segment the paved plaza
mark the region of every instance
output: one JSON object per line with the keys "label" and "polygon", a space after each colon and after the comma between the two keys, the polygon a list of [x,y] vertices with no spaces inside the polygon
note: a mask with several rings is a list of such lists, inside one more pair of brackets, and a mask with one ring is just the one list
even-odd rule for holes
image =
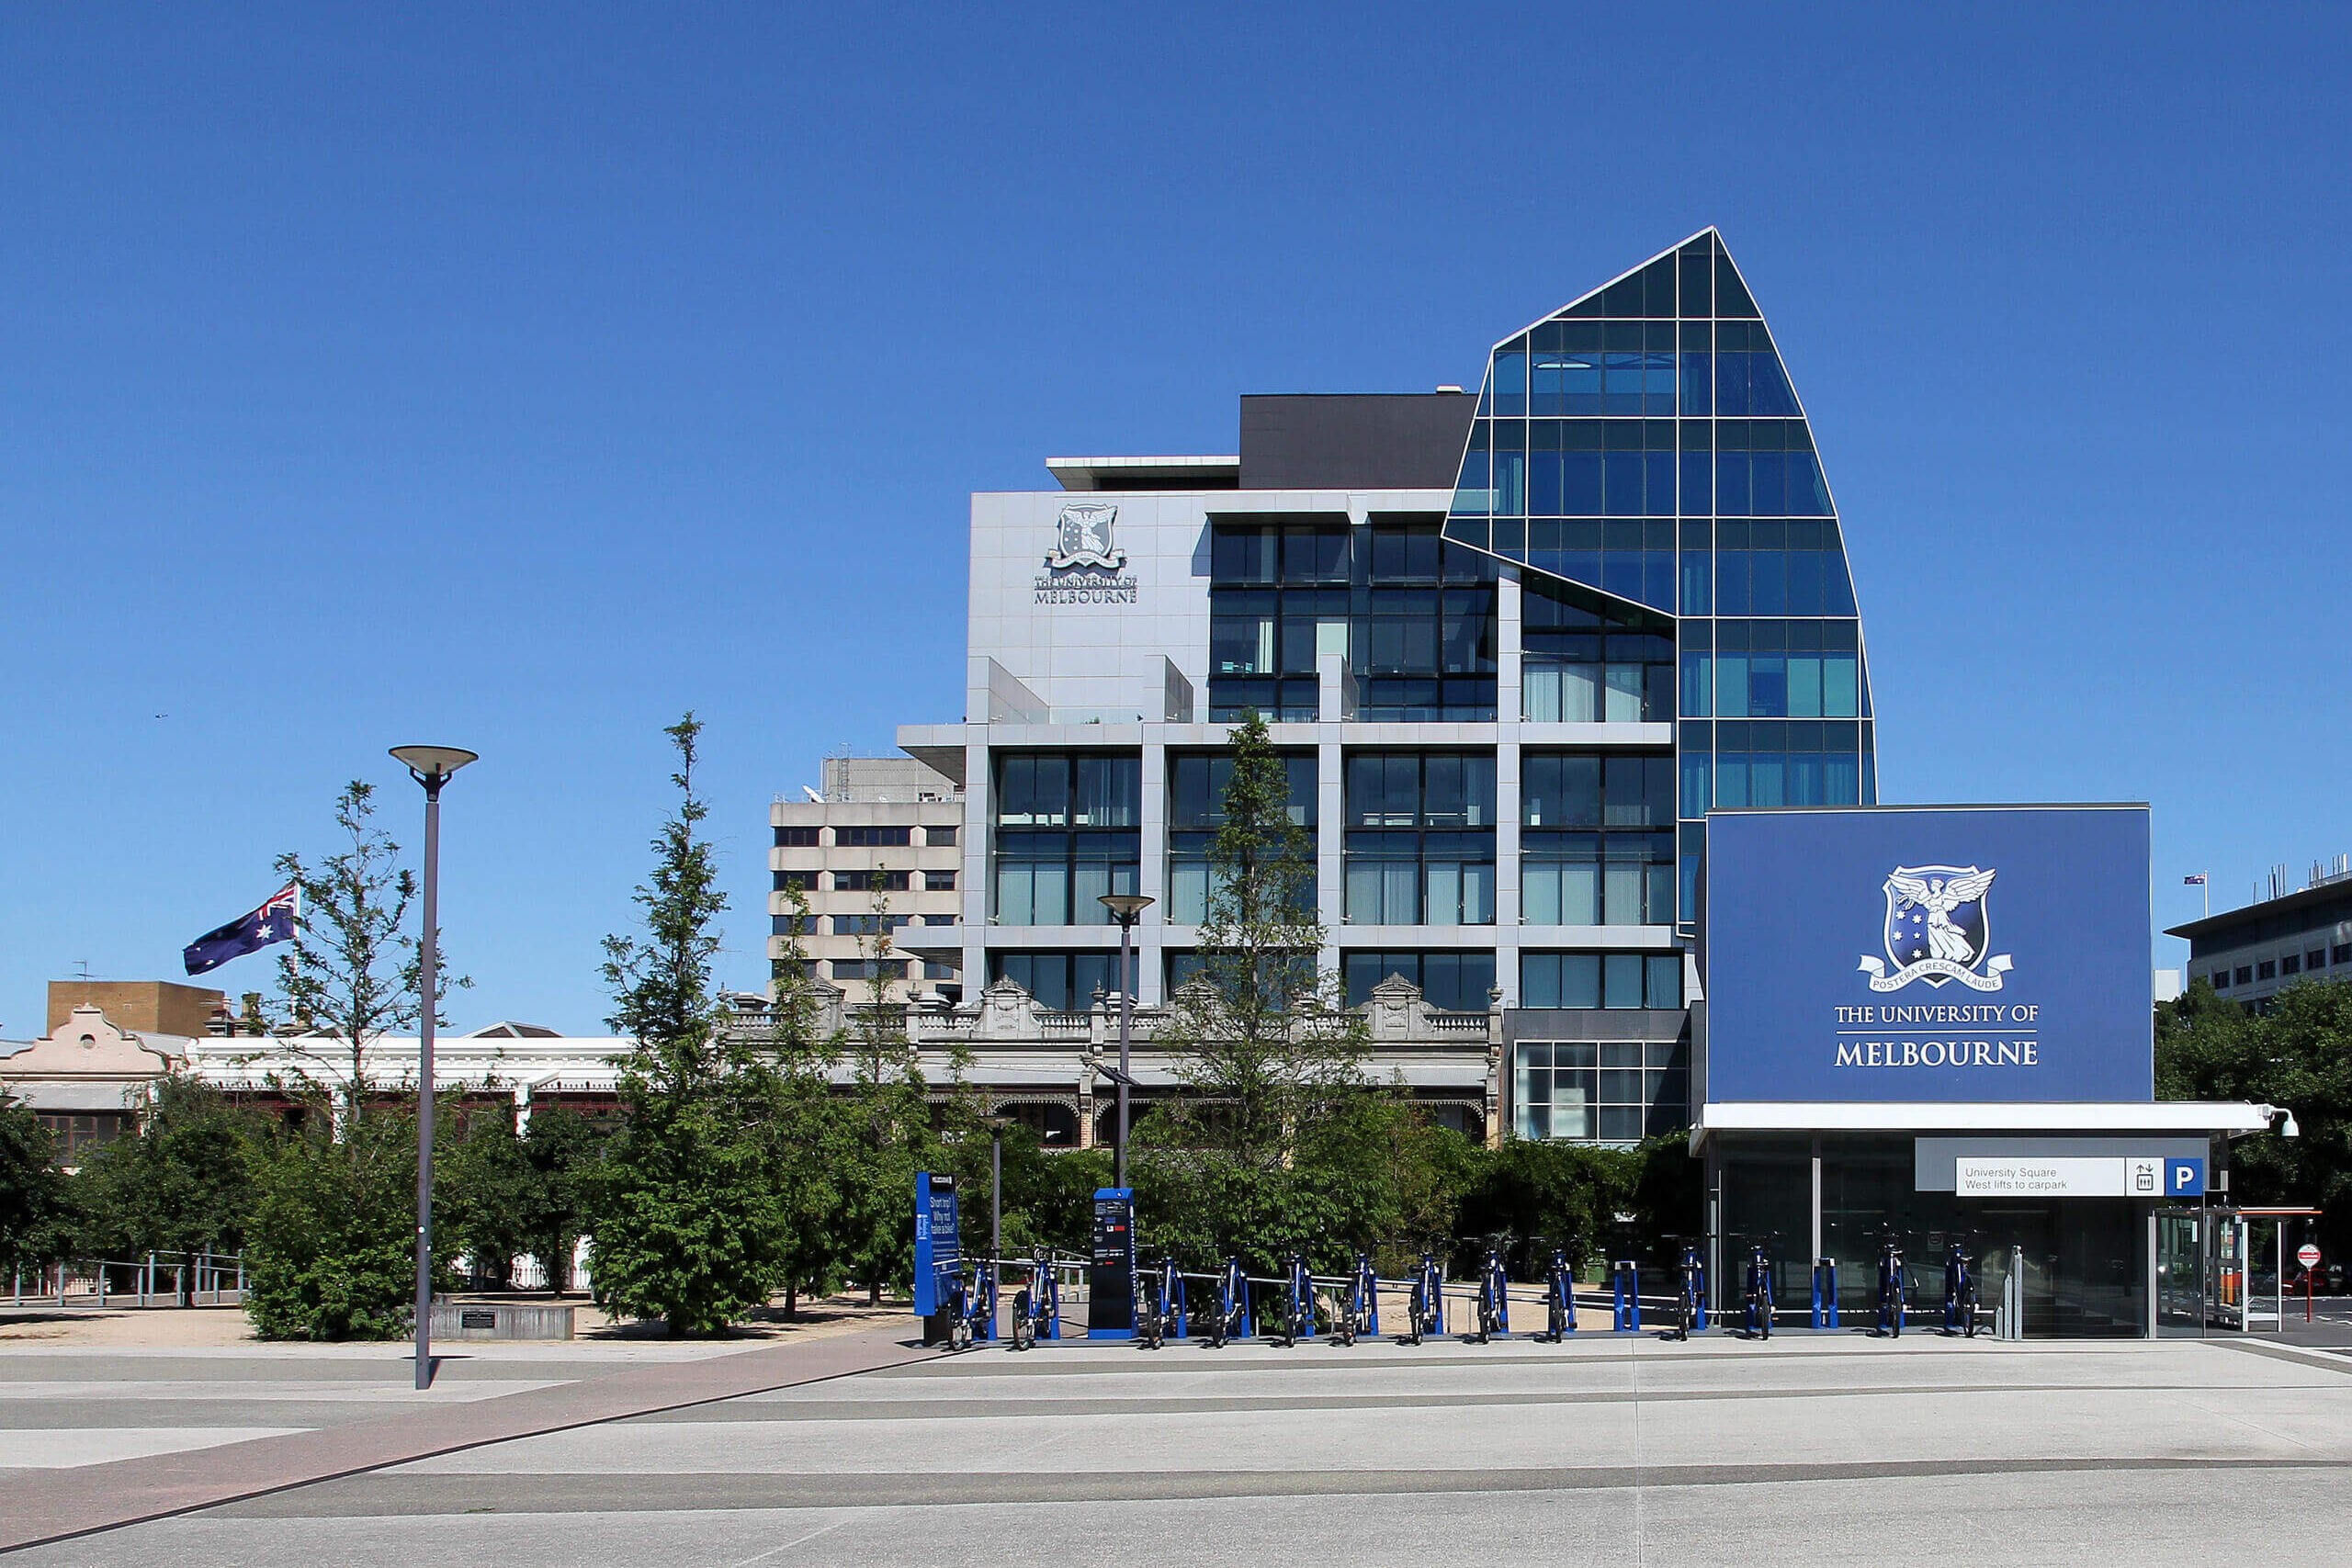
{"label": "paved plaza", "polygon": [[[2288,1561],[2342,1561],[2352,1530],[2352,1357],[2325,1350],[2222,1342],[2059,1344],[1786,1335],[1768,1344],[1589,1336],[1559,1347],[1530,1343],[1131,1348],[1080,1342],[942,1356],[904,1345],[901,1325],[799,1346],[464,1347],[428,1395],[411,1392],[396,1348],[243,1348],[190,1355],[36,1350],[0,1354],[0,1483],[10,1490],[250,1457],[249,1492],[291,1454],[336,1477],[22,1551],[26,1564],[419,1562],[703,1564],[998,1562],[1040,1552],[1093,1562],[1401,1561],[1409,1553],[1479,1562],[1925,1562],[1959,1551],[2023,1562],[2205,1563],[2223,1540]],[[377,1433],[340,1473],[311,1450]],[[407,1462],[370,1463],[433,1420]]]}

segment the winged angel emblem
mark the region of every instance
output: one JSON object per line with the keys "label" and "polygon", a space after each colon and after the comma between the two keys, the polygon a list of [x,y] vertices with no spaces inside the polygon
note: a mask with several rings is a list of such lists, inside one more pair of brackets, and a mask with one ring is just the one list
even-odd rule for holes
{"label": "winged angel emblem", "polygon": [[1057,547],[1047,558],[1047,568],[1059,571],[1079,566],[1114,570],[1125,563],[1125,552],[1114,545],[1112,532],[1118,510],[1114,503],[1074,502],[1063,505],[1057,523]]}
{"label": "winged angel emblem", "polygon": [[1977,990],[1998,990],[2012,962],[2007,954],[1995,956],[1977,969],[1989,943],[1988,894],[1996,874],[1994,869],[1934,865],[1897,868],[1885,879],[1884,947],[1895,968],[1890,975],[1882,960],[1866,956],[1860,964],[1874,990],[1891,991],[1917,979],[1938,987],[1954,979]]}

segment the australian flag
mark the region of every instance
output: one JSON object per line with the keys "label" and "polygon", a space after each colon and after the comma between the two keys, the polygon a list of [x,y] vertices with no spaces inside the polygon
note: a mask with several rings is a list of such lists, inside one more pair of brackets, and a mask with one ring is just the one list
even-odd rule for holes
{"label": "australian flag", "polygon": [[294,937],[299,915],[299,888],[289,883],[255,909],[201,936],[184,949],[185,972],[191,976],[204,974],[234,958]]}

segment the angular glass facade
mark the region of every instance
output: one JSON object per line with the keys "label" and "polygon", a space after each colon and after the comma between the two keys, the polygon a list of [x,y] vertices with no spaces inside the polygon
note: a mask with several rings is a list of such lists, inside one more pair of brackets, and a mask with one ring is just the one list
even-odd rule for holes
{"label": "angular glass facade", "polygon": [[1720,236],[1711,229],[1500,343],[1493,349],[1444,531],[1447,539],[1527,569],[1523,695],[1529,721],[1678,720],[1678,924],[1690,930],[1707,809],[1723,807],[1870,804],[1875,801],[1873,724],[1859,616],[1836,511],[1806,419],[1771,336]]}
{"label": "angular glass facade", "polygon": [[1687,1124],[1698,871],[1712,808],[1871,803],[1875,794],[1868,668],[1840,523],[1793,383],[1737,269],[1711,229],[1496,344],[1477,392],[1246,397],[1233,457],[1056,459],[1063,491],[975,496],[967,720],[912,730],[901,742],[965,784],[968,810],[955,933],[899,932],[899,946],[925,962],[953,956],[971,982],[1016,984],[1047,1011],[1086,1008],[1118,960],[1103,893],[1151,899],[1134,930],[1138,1004],[1156,1007],[1196,968],[1233,722],[1260,713],[1288,768],[1291,817],[1314,842],[1320,963],[1360,1005],[1394,975],[1439,1011],[1410,1016],[1385,993],[1385,1042],[1426,1103],[1482,1133],[1622,1141]]}

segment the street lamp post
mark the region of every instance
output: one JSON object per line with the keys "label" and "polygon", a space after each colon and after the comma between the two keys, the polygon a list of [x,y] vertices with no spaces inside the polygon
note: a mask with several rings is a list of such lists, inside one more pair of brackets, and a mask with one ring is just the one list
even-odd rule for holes
{"label": "street lamp post", "polygon": [[980,1120],[989,1128],[992,1140],[991,1173],[991,1227],[990,1234],[991,1280],[1000,1279],[998,1265],[1002,1258],[1001,1237],[1001,1141],[1005,1130],[1015,1122],[1016,1118],[999,1112],[983,1115]]}
{"label": "street lamp post", "polygon": [[1127,1145],[1129,1125],[1131,1070],[1130,1055],[1135,992],[1133,939],[1135,926],[1143,910],[1154,901],[1150,897],[1133,894],[1104,894],[1099,899],[1114,916],[1121,929],[1121,1010],[1119,1028],[1119,1072],[1117,1076],[1117,1117],[1114,1150],[1114,1186],[1123,1189],[1127,1186]]}
{"label": "street lamp post", "polygon": [[435,1118],[435,1075],[434,1050],[437,999],[437,873],[440,791],[456,771],[478,759],[478,754],[456,747],[407,746],[391,749],[390,755],[405,765],[424,791],[425,802],[419,998],[419,1088],[414,1388],[426,1391],[433,1381],[430,1348],[432,1156]]}

